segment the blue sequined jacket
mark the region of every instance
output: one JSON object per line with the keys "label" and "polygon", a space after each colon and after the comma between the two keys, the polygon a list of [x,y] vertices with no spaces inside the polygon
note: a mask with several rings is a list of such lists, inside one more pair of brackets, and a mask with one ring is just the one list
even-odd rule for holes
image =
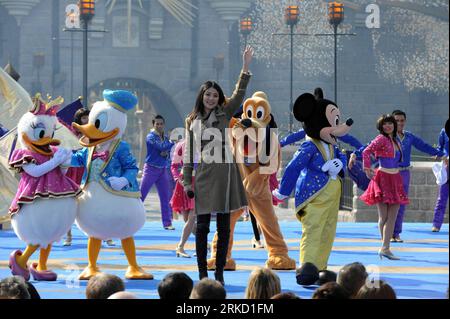
{"label": "blue sequined jacket", "polygon": [[[325,150],[321,142],[317,140],[312,139],[303,142],[299,150],[295,153],[293,158],[287,166],[280,184],[279,191],[282,195],[289,196],[296,186],[295,197],[296,214],[299,214],[303,208],[317,196],[327,186],[331,179],[328,172],[322,172],[322,167],[327,160],[325,160],[326,156]],[[347,165],[346,156],[340,152],[338,148],[330,145],[331,153],[331,159],[338,158],[342,161],[344,169],[339,174],[339,178],[344,177],[344,170]]]}
{"label": "blue sequined jacket", "polygon": [[[109,157],[100,170],[100,174],[99,181],[106,191],[118,195],[139,198],[140,196],[139,186],[137,180],[138,167],[137,167],[135,159],[130,150],[129,144],[121,140],[117,140],[111,144],[109,151]],[[83,176],[81,184],[81,188],[84,188],[89,179],[90,169],[94,147],[86,148],[86,147],[72,154],[71,166],[78,167],[86,167]],[[129,182],[129,184],[119,191],[113,190],[108,180],[111,177],[125,177]]]}

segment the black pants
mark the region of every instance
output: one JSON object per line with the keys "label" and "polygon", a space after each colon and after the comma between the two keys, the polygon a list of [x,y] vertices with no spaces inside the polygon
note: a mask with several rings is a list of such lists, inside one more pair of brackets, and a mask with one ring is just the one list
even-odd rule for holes
{"label": "black pants", "polygon": [[256,241],[260,241],[260,236],[258,228],[256,219],[250,210],[249,213],[252,225],[254,236]]}
{"label": "black pants", "polygon": [[[197,262],[200,275],[207,272],[207,250],[208,234],[210,231],[211,214],[207,214],[203,215],[197,215],[196,244]],[[223,272],[226,263],[226,259],[230,235],[230,213],[221,213],[217,215],[217,229],[218,235],[216,257],[216,272]]]}

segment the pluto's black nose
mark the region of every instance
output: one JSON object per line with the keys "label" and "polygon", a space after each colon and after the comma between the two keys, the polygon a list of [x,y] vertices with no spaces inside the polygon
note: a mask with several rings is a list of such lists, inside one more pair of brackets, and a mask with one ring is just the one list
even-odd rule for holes
{"label": "pluto's black nose", "polygon": [[252,121],[249,119],[243,119],[241,122],[242,125],[246,128],[252,127]]}
{"label": "pluto's black nose", "polygon": [[346,125],[348,126],[352,126],[354,122],[351,118],[350,118],[346,120]]}

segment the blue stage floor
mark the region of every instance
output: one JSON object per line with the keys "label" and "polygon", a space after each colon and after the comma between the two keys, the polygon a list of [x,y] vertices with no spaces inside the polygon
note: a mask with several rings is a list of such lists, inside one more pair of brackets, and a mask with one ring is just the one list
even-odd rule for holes
{"label": "blue stage floor", "polygon": [[[396,291],[399,298],[415,298],[438,299],[445,298],[449,281],[449,243],[448,224],[444,225],[440,233],[431,233],[431,224],[405,224],[402,236],[406,243],[392,243],[392,251],[402,259],[398,261],[380,260],[377,254],[379,244],[377,224],[371,223],[339,223],[337,231],[337,235],[329,262],[329,269],[336,271],[345,264],[356,261],[362,262],[368,269],[372,276],[386,280]],[[181,234],[182,222],[174,222],[175,231],[167,231],[163,229],[160,222],[148,222],[135,236],[136,241],[138,262],[155,276],[155,281],[126,281],[126,289],[137,294],[141,298],[158,298],[157,285],[166,274],[173,271],[183,271],[197,281],[196,259],[176,258],[174,250]],[[84,298],[86,282],[76,280],[78,274],[87,265],[86,237],[74,225],[73,230],[73,246],[64,248],[61,242],[55,244],[50,257],[49,266],[58,273],[58,282],[33,282],[43,298],[67,299]],[[239,222],[236,228],[233,254],[238,266],[238,271],[225,273],[227,298],[243,298],[250,271],[255,267],[264,265],[267,255],[264,249],[251,249],[250,241],[252,236],[251,222]],[[123,278],[127,265],[125,257],[120,247],[120,241],[115,240],[117,247],[103,247],[99,259],[99,265],[102,271],[118,275]],[[24,245],[15,235],[13,231],[0,231],[0,279],[9,276],[10,272],[7,264],[9,253],[15,249],[23,249]],[[300,223],[284,221],[280,223],[290,250],[288,254],[298,262],[299,254]],[[304,288],[296,284],[294,271],[278,271],[283,291],[291,291],[303,298],[310,298],[315,287]],[[191,237],[187,249],[192,253],[194,237]],[[35,254],[31,260],[36,260],[39,256]],[[211,230],[215,229],[216,224],[212,223]]]}

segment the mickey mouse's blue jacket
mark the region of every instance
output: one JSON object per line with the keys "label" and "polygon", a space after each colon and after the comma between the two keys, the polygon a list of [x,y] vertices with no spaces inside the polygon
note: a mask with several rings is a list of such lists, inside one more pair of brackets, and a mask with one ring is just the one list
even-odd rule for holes
{"label": "mickey mouse's blue jacket", "polygon": [[[279,191],[282,195],[289,196],[296,186],[295,199],[296,213],[298,214],[306,205],[319,195],[322,190],[327,186],[331,178],[328,173],[321,170],[326,161],[326,152],[319,140],[311,139],[302,143],[300,149],[295,153],[293,158],[287,166],[280,184]],[[329,145],[331,151],[330,153],[331,159],[338,158],[342,161],[344,167],[339,174],[339,178],[344,176],[344,169],[347,165],[347,160],[345,154],[341,153],[337,147]]]}

